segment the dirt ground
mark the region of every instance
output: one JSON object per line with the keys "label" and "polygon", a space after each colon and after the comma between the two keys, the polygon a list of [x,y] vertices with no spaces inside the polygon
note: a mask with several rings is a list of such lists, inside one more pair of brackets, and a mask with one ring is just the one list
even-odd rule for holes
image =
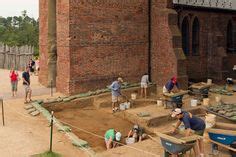
{"label": "dirt ground", "polygon": [[98,110],[93,107],[85,107],[87,108],[75,109],[66,109],[61,112],[55,112],[55,116],[60,120],[67,122],[68,122],[76,127],[90,132],[99,136],[95,136],[89,133],[76,129],[77,128],[72,128],[74,133],[80,138],[88,142],[91,147],[92,147],[94,151],[99,152],[106,150],[105,148],[104,139],[104,135],[107,130],[111,128],[113,128],[118,131],[122,133],[123,137],[127,136],[129,129],[131,129],[133,125],[133,124],[125,120],[115,116],[107,112],[102,110]]}
{"label": "dirt ground", "polygon": [[[49,142],[49,129],[47,120],[42,115],[35,117],[29,116],[23,108],[24,106],[23,102],[24,90],[21,82],[19,82],[19,90],[18,95],[15,99],[11,97],[9,77],[8,79],[9,70],[0,70],[0,88],[1,86],[0,96],[4,98],[5,114],[5,120],[6,126],[0,126],[0,156],[7,157],[24,157],[43,152],[48,150]],[[56,118],[60,119],[74,125],[78,128],[85,129],[90,132],[95,133],[98,137],[89,134],[75,128],[72,128],[74,133],[78,135],[78,137],[89,142],[89,143],[98,154],[99,157],[121,157],[130,157],[132,156],[139,157],[163,156],[163,149],[159,141],[154,141],[149,139],[142,142],[127,146],[124,146],[104,152],[105,148],[103,137],[106,130],[110,128],[114,128],[120,131],[125,135],[127,134],[129,129],[132,127],[132,123],[111,114],[109,109],[105,109],[97,110],[91,106],[81,109],[66,109],[61,112],[56,112]],[[64,134],[60,133],[54,128],[53,146],[53,150],[67,157],[78,157],[88,156],[85,152],[80,150],[72,145]],[[39,84],[36,77],[32,76],[33,99],[44,99],[50,97],[50,89],[44,87]],[[232,96],[222,96],[222,101],[232,102],[236,103],[236,95]],[[150,111],[155,115],[161,115],[170,111],[155,108],[155,112],[151,108]],[[208,142],[206,136],[205,140],[206,156],[210,156],[210,143]],[[219,157],[227,157],[231,155],[224,149],[220,148],[221,153]],[[169,124],[160,126],[163,131],[170,129]],[[185,97],[184,100],[188,106],[190,102],[189,97]],[[214,103],[215,94],[211,94],[211,103]],[[53,95],[56,97],[60,95],[58,92]],[[143,107],[139,106],[141,110],[145,110]],[[127,111],[132,111],[132,109]]]}
{"label": "dirt ground", "polygon": [[[26,157],[30,156],[34,154],[38,154],[47,151],[49,148],[49,135],[50,131],[47,120],[41,115],[36,117],[32,117],[28,114],[24,108],[24,101],[23,97],[24,93],[24,90],[22,86],[22,81],[19,82],[18,95],[16,98],[12,98],[10,92],[9,71],[7,70],[0,70],[0,96],[4,99],[5,119],[5,126],[2,126],[2,123],[0,123],[0,157]],[[73,147],[65,135],[60,133],[54,128],[53,145],[53,150],[61,154],[66,157],[87,156],[85,153],[77,148]],[[49,92],[50,90],[38,84],[36,76],[32,76],[31,82],[32,82],[33,95],[33,99],[39,99],[46,98],[50,97]],[[59,96],[59,93],[55,93],[54,96]],[[2,113],[0,109],[0,114]],[[0,119],[2,122],[2,117]]]}

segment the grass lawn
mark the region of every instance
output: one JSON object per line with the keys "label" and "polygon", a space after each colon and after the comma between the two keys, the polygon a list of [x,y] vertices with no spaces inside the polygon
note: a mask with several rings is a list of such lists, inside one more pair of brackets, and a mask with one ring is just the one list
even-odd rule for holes
{"label": "grass lawn", "polygon": [[61,155],[54,152],[46,151],[48,152],[41,153],[43,154],[37,154],[30,157],[63,157]]}

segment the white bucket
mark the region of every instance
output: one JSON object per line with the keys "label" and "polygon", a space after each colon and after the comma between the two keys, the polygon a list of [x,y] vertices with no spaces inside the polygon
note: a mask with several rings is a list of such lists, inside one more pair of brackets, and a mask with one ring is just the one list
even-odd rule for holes
{"label": "white bucket", "polygon": [[135,138],[131,137],[133,138],[126,138],[126,144],[131,144],[135,143]]}
{"label": "white bucket", "polygon": [[129,109],[130,107],[130,102],[126,102],[125,104],[124,102],[125,108],[125,109]]}
{"label": "white bucket", "polygon": [[137,94],[136,93],[132,93],[131,95],[131,99],[134,100],[138,99],[137,98]]}
{"label": "white bucket", "polygon": [[163,106],[163,104],[162,100],[157,100],[157,106],[159,107]]}
{"label": "white bucket", "polygon": [[212,114],[207,114],[205,118],[205,121],[207,125],[207,128],[210,128],[214,126],[216,122],[216,115]]}
{"label": "white bucket", "polygon": [[126,109],[125,106],[125,104],[123,103],[121,104],[120,105],[120,110],[122,111]]}
{"label": "white bucket", "polygon": [[208,98],[204,98],[203,100],[203,104],[204,106],[208,106],[210,101],[210,99]]}
{"label": "white bucket", "polygon": [[191,105],[192,107],[196,107],[197,105],[197,100],[195,99],[191,99]]}
{"label": "white bucket", "polygon": [[207,79],[207,84],[210,85],[212,84],[212,79]]}
{"label": "white bucket", "polygon": [[221,100],[221,96],[216,96],[215,99],[215,100],[218,104]]}

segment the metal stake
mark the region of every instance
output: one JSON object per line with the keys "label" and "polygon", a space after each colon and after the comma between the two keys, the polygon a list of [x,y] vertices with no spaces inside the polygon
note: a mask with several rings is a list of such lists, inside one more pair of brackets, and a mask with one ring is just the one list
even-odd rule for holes
{"label": "metal stake", "polygon": [[51,86],[50,84],[51,88],[51,96],[53,96],[53,80],[51,80]]}
{"label": "metal stake", "polygon": [[53,110],[51,113],[51,121],[50,128],[51,126],[50,137],[50,152],[52,152],[52,144],[53,130]]}

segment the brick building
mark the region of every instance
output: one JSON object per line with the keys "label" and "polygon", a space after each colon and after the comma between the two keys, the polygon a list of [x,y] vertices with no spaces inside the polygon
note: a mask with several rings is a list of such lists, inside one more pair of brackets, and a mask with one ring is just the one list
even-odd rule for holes
{"label": "brick building", "polygon": [[161,86],[173,75],[177,75],[183,88],[187,86],[188,79],[197,80],[212,78],[215,80],[220,80],[233,74],[232,68],[236,61],[236,9],[229,0],[216,1],[210,0],[98,0],[40,0],[40,65],[41,71],[39,76],[39,80],[42,84],[48,86],[51,80],[56,84],[57,90],[63,93],[70,94],[87,91],[93,89],[104,87],[109,84],[120,74],[127,82],[139,82],[143,73],[148,72],[151,76],[151,80]]}

